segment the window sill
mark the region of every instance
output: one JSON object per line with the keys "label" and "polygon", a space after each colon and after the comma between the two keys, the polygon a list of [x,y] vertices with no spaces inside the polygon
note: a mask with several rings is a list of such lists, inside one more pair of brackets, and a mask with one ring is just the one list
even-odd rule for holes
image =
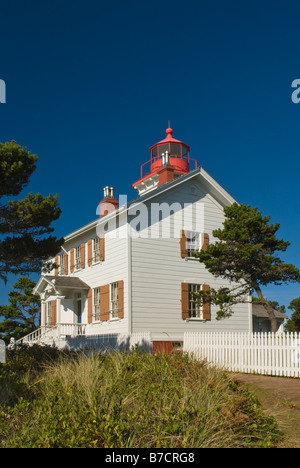
{"label": "window sill", "polygon": [[92,268],[99,265],[102,265],[103,261],[99,261],[101,260],[94,262],[94,261],[89,265],[87,265],[88,268]]}
{"label": "window sill", "polygon": [[208,320],[206,319],[194,317],[192,317],[184,320],[186,320],[186,322],[207,322]]}
{"label": "window sill", "polygon": [[117,317],[115,318],[111,318],[107,320],[101,320],[93,321],[91,325],[101,324],[106,323],[114,322],[124,320],[122,319]]}
{"label": "window sill", "polygon": [[73,272],[70,273],[74,273],[72,274],[77,273],[78,273],[84,270],[81,268],[75,268],[77,269],[74,268]]}
{"label": "window sill", "polygon": [[187,261],[198,261],[199,263],[199,259],[195,257],[185,257],[184,260]]}

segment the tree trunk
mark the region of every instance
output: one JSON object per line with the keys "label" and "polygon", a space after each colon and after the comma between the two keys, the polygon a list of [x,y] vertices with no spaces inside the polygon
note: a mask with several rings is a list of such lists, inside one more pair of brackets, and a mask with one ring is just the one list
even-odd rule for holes
{"label": "tree trunk", "polygon": [[259,298],[262,305],[263,305],[267,312],[271,323],[271,332],[277,332],[277,321],[275,315],[275,311],[266,298],[262,293],[260,288],[258,286],[254,288]]}

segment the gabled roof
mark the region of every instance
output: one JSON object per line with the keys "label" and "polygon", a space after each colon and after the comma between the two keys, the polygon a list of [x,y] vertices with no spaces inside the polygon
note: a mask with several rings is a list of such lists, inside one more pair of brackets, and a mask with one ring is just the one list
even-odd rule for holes
{"label": "gabled roof", "polygon": [[[161,194],[166,192],[182,184],[195,178],[199,179],[205,189],[212,194],[221,205],[225,206],[229,206],[236,201],[229,193],[210,176],[202,167],[199,167],[185,174],[170,182],[164,184],[151,191],[128,202],[126,206],[123,205],[116,210],[105,215],[105,220],[109,220],[121,212],[124,213],[124,210],[128,210],[133,204],[142,203],[150,200]],[[65,237],[65,242],[70,240],[96,227],[99,222],[99,218],[94,221],[71,233]]]}
{"label": "gabled roof", "polygon": [[78,277],[60,276],[45,276],[48,280],[52,282],[55,286],[59,287],[81,289],[89,289],[89,286],[85,283],[79,278]]}
{"label": "gabled roof", "polygon": [[214,180],[201,166],[191,171],[170,182],[164,184],[155,189],[150,192],[143,195],[135,199],[128,203],[128,206],[133,205],[131,204],[147,201],[166,191],[170,190],[175,187],[191,179],[196,177],[200,178],[206,188],[208,188],[215,193],[217,198],[221,199],[223,205],[227,206],[237,201],[233,197]]}
{"label": "gabled roof", "polygon": [[88,290],[90,289],[88,285],[81,280],[81,279],[77,277],[61,276],[54,276],[46,275],[41,277],[33,291],[35,295],[36,294],[44,290],[47,285],[52,286],[55,291],[65,289],[69,289]]}
{"label": "gabled roof", "polygon": [[[266,318],[268,319],[269,317],[267,312],[263,305],[259,304],[254,304],[253,302],[252,307],[252,315],[258,318]],[[284,320],[284,319],[288,318],[288,316],[282,313],[277,310],[275,310],[275,316],[276,318]]]}

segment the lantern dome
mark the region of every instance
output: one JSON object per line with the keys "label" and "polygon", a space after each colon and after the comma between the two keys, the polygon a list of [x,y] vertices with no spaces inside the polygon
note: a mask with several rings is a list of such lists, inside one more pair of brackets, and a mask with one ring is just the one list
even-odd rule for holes
{"label": "lantern dome", "polygon": [[169,182],[191,171],[190,165],[194,164],[195,168],[200,166],[199,165],[198,161],[190,158],[190,147],[181,141],[174,138],[172,128],[169,126],[166,130],[166,137],[162,140],[156,143],[150,147],[150,160],[149,160],[141,165],[141,178],[132,185],[137,190],[140,195],[154,189],[164,183]]}
{"label": "lantern dome", "polygon": [[174,166],[176,172],[183,174],[189,172],[190,168],[189,161],[189,155],[190,147],[179,140],[176,139],[172,136],[173,132],[172,128],[168,127],[166,130],[166,138],[158,142],[150,147],[151,161],[151,172],[156,172],[163,164],[163,155],[168,154],[169,164]]}

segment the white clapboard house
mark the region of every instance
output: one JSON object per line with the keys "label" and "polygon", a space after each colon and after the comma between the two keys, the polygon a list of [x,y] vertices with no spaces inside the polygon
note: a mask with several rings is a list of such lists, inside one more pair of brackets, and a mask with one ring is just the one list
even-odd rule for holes
{"label": "white clapboard house", "polygon": [[41,312],[40,329],[24,340],[74,348],[106,345],[131,346],[138,343],[157,351],[163,348],[168,351],[182,347],[184,332],[221,331],[252,332],[252,303],[246,303],[236,306],[232,318],[216,321],[216,308],[207,304],[201,307],[194,303],[191,292],[224,285],[224,280],[215,279],[192,254],[214,240],[212,231],[221,226],[224,219],[223,209],[235,201],[190,155],[189,146],[172,137],[172,129],[167,128],[165,139],[150,147],[150,160],[141,166],[141,178],[133,184],[139,196],[130,202],[122,195],[117,201],[112,187],[105,187],[103,200],[99,203],[99,217],[93,222],[67,235],[61,250],[55,258],[56,268],[52,274],[43,274],[36,285],[35,292],[41,299]]}

